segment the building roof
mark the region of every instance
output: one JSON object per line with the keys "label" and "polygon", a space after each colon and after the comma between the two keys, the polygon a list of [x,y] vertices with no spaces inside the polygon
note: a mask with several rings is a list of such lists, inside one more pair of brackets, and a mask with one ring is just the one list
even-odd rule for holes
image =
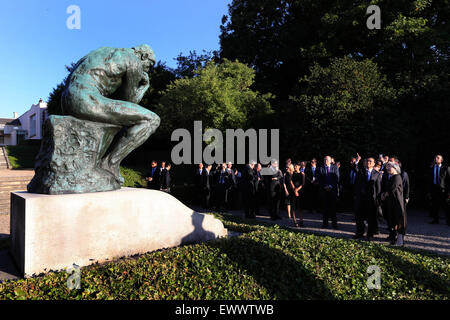
{"label": "building roof", "polygon": [[4,125],[7,124],[12,121],[16,119],[6,118],[0,118],[0,125]]}
{"label": "building roof", "polygon": [[15,119],[10,119],[8,120],[13,120],[6,123],[8,125],[18,126],[21,126],[21,122],[20,122],[19,118]]}

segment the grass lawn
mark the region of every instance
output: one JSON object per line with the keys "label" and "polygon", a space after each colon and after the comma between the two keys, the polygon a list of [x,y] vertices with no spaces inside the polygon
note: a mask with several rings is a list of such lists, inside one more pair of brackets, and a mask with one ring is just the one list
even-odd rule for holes
{"label": "grass lawn", "polygon": [[[38,277],[0,284],[0,299],[450,299],[450,261],[448,257],[371,243],[301,233],[295,231],[224,215],[220,217],[229,230],[241,232],[240,236],[153,252],[104,264],[85,267],[81,269],[81,289],[70,291],[66,285],[68,274],[64,272],[52,273]],[[367,289],[367,267],[374,264],[381,268],[381,290],[371,290]]]}

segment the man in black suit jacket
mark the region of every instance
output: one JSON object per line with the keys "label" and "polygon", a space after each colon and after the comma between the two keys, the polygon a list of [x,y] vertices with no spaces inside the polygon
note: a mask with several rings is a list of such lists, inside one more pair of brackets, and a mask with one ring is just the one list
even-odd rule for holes
{"label": "man in black suit jacket", "polygon": [[306,202],[305,205],[310,211],[314,211],[319,212],[319,185],[318,183],[319,169],[317,166],[317,161],[314,157],[310,162],[310,165],[305,168],[305,184],[301,201]]}
{"label": "man in black suit jacket", "polygon": [[378,231],[378,224],[377,215],[381,191],[381,174],[374,169],[375,163],[375,158],[369,158],[364,161],[364,168],[360,169],[356,165],[357,175],[355,185],[355,198],[356,202],[355,206],[356,212],[356,233],[354,239],[362,238],[365,231],[365,227],[364,220],[367,220],[368,224],[367,237],[369,241]]}
{"label": "man in black suit jacket", "polygon": [[429,194],[431,202],[430,213],[433,219],[431,222],[433,224],[439,224],[439,209],[442,207],[446,212],[446,217],[447,223],[450,227],[450,206],[449,202],[450,198],[450,168],[444,165],[443,164],[443,159],[442,155],[436,155],[435,160],[433,165],[430,169],[429,178]]}
{"label": "man in black suit jacket", "polygon": [[213,180],[213,175],[211,171],[212,167],[212,165],[207,163],[206,168],[202,169],[202,173],[201,177],[200,184],[202,191],[202,204],[203,208],[208,209],[210,208],[210,202],[212,190]]}
{"label": "man in black suit jacket", "polygon": [[256,174],[254,170],[255,162],[251,162],[246,165],[242,174],[243,192],[243,199],[245,214],[245,218],[256,218],[255,212],[256,210],[256,187],[257,179]]}
{"label": "man in black suit jacket", "polygon": [[260,207],[262,203],[264,203],[266,196],[265,185],[265,181],[264,177],[261,173],[262,165],[258,162],[254,169],[255,173],[256,181],[255,185],[256,187],[255,211],[255,214],[258,215],[260,214]]}
{"label": "man in black suit jacket", "polygon": [[281,193],[282,189],[281,188],[283,181],[283,174],[278,167],[278,161],[272,161],[272,165],[268,168],[273,171],[271,175],[267,175],[269,199],[270,203],[269,204],[269,209],[270,215],[272,220],[276,220],[281,219],[279,212],[280,206],[281,197]]}
{"label": "man in black suit jacket", "polygon": [[148,173],[146,174],[147,188],[157,190],[161,189],[160,188],[160,170],[157,166],[157,163],[154,159],[151,163],[151,167]]}
{"label": "man in black suit jacket", "polygon": [[170,193],[171,179],[170,171],[171,167],[171,165],[169,162],[165,167],[161,174],[161,180],[160,178],[161,184],[161,188],[160,190],[165,192]]}
{"label": "man in black suit jacket", "polygon": [[339,172],[336,166],[331,164],[331,157],[327,155],[324,159],[324,165],[319,168],[319,174],[318,179],[319,185],[321,189],[321,195],[323,207],[323,223],[322,228],[327,228],[330,217],[332,221],[333,228],[337,229],[336,205],[337,199],[338,190]]}
{"label": "man in black suit jacket", "polygon": [[198,167],[195,172],[194,182],[195,188],[195,192],[197,204],[202,204],[203,194],[201,183],[203,171],[205,170],[204,167],[203,163],[199,163],[201,164],[198,164]]}

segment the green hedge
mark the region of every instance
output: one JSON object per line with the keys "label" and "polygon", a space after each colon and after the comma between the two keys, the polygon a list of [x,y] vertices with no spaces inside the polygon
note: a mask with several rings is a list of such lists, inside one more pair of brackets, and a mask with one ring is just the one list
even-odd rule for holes
{"label": "green hedge", "polygon": [[7,151],[9,160],[12,168],[15,169],[33,169],[36,156],[39,152],[40,148],[40,144],[34,143],[36,144],[26,144],[14,146],[6,146]]}
{"label": "green hedge", "polygon": [[[66,285],[68,274],[64,272],[52,273],[38,277],[0,284],[0,299],[448,299],[450,295],[450,266],[448,257],[440,256],[377,244],[301,233],[279,227],[249,222],[234,217],[222,216],[227,229],[244,232],[241,236],[158,251],[101,265],[95,265],[82,268],[80,290],[69,290]],[[369,290],[366,285],[367,278],[366,269],[374,263],[381,268],[381,290]]]}

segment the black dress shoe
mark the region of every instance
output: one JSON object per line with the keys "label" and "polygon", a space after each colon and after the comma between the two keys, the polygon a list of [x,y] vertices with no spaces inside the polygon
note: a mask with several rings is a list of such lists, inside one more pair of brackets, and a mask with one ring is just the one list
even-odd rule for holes
{"label": "black dress shoe", "polygon": [[328,224],[322,224],[321,228],[326,228],[324,229],[328,228]]}
{"label": "black dress shoe", "polygon": [[335,230],[339,229],[338,225],[337,224],[333,224],[332,228],[333,226],[333,230],[334,228]]}
{"label": "black dress shoe", "polygon": [[359,239],[363,238],[363,235],[359,234],[356,234],[351,237],[354,239]]}

